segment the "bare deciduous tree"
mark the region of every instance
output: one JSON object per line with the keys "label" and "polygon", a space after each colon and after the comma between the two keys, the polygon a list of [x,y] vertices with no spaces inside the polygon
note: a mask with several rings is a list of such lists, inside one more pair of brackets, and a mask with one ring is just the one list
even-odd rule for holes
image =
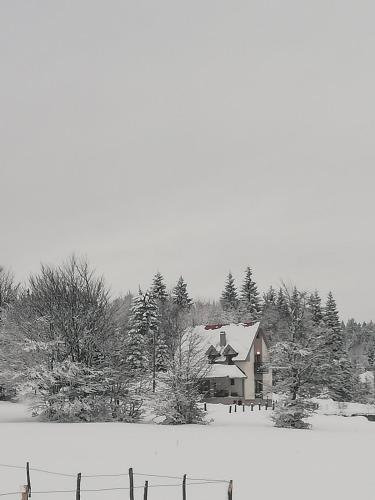
{"label": "bare deciduous tree", "polygon": [[15,281],[13,273],[10,271],[5,269],[4,267],[0,266],[0,320],[1,318],[1,313],[4,309],[10,305],[16,300],[19,286]]}

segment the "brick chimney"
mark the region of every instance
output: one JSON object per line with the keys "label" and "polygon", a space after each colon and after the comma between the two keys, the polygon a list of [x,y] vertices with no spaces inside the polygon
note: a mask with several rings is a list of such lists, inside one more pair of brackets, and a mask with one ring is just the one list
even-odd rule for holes
{"label": "brick chimney", "polygon": [[225,331],[220,331],[220,347],[224,347],[227,343],[226,339],[226,335]]}

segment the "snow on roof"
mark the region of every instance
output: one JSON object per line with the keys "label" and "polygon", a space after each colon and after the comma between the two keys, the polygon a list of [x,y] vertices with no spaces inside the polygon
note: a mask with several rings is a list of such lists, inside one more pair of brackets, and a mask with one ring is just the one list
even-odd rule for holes
{"label": "snow on roof", "polygon": [[208,372],[204,378],[247,378],[247,377],[236,365],[216,364],[211,364]]}
{"label": "snow on roof", "polygon": [[[194,332],[198,334],[207,349],[212,345],[221,355],[228,344],[239,354],[234,357],[234,361],[242,361],[246,359],[259,328],[259,322],[253,324],[245,323],[222,325],[201,325],[194,328]],[[220,346],[220,333],[225,332],[225,346]]]}

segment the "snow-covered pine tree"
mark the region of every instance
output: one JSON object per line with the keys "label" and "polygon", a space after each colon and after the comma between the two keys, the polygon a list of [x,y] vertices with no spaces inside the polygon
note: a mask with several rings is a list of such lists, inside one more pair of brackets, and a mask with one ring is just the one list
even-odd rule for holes
{"label": "snow-covered pine tree", "polygon": [[165,417],[162,423],[167,424],[193,424],[204,423],[204,413],[199,404],[201,399],[200,388],[200,384],[208,369],[208,361],[201,344],[201,340],[194,332],[191,328],[187,328],[178,338],[178,345],[174,355],[170,358],[166,372],[162,377],[162,381],[159,389],[156,394],[155,405],[155,412],[157,416]]}
{"label": "snow-covered pine tree", "polygon": [[261,315],[261,305],[258,291],[257,286],[255,282],[252,278],[252,272],[250,267],[248,266],[245,271],[245,276],[244,281],[241,288],[240,297],[240,308],[243,315],[246,315],[246,320],[250,320],[255,321],[259,320]]}
{"label": "snow-covered pine tree", "polygon": [[324,310],[323,320],[330,333],[326,343],[331,346],[332,353],[338,353],[338,355],[341,355],[343,348],[343,333],[341,328],[341,324],[339,319],[339,315],[336,304],[335,300],[333,296],[332,292],[329,292]]}
{"label": "snow-covered pine tree", "polygon": [[169,320],[168,316],[170,312],[170,295],[168,294],[164,279],[160,272],[157,272],[154,277],[151,289],[151,293],[158,306],[158,313],[159,325],[156,340],[156,372],[165,371],[168,361],[168,357],[170,353],[169,346],[172,343],[170,337],[171,334],[168,327]]}
{"label": "snow-covered pine tree", "polygon": [[282,287],[281,289],[281,286],[278,292],[276,303],[277,308],[281,317],[288,316],[288,308],[286,298]]}
{"label": "snow-covered pine tree", "polygon": [[275,392],[284,394],[286,399],[277,408],[273,417],[276,426],[282,427],[301,428],[308,428],[310,426],[303,420],[311,414],[313,408],[309,400],[321,386],[324,376],[325,365],[324,338],[320,333],[319,328],[313,325],[307,306],[306,293],[298,291],[295,287],[291,292],[285,286],[283,291],[285,319],[285,331],[282,336],[283,340],[278,341],[271,350],[272,367],[276,369],[279,375],[274,388]]}
{"label": "snow-covered pine tree", "polygon": [[263,309],[269,305],[276,306],[277,298],[276,292],[274,288],[271,285],[268,290],[263,295]]}
{"label": "snow-covered pine tree", "polygon": [[130,324],[130,329],[128,333],[126,350],[127,352],[127,362],[130,368],[134,371],[134,375],[139,376],[144,375],[150,367],[156,366],[156,346],[154,341],[157,335],[159,322],[158,315],[158,308],[151,294],[147,290],[144,294],[140,288],[138,295],[134,297],[131,309]]}
{"label": "snow-covered pine tree", "polygon": [[308,301],[308,307],[310,311],[313,323],[317,325],[321,324],[321,323],[323,319],[323,313],[321,303],[321,299],[319,295],[317,290],[316,290],[309,296]]}
{"label": "snow-covered pine tree", "polygon": [[110,398],[109,402],[112,418],[116,420],[131,422],[138,420],[142,413],[143,395],[146,390],[147,381],[135,376],[134,372],[127,362],[127,337],[126,332],[120,327],[116,328],[107,348],[108,356],[107,356],[104,374],[108,381],[110,386]]}
{"label": "snow-covered pine tree", "polygon": [[233,276],[229,271],[228,275],[224,290],[223,290],[220,301],[222,307],[224,311],[229,311],[237,309],[239,303],[238,296]]}
{"label": "snow-covered pine tree", "polygon": [[329,292],[323,314],[323,320],[326,327],[326,340],[325,344],[330,363],[330,369],[328,383],[328,388],[332,398],[339,401],[352,401],[354,394],[354,390],[355,376],[353,368],[350,361],[344,341],[343,333],[336,304],[332,292]]}
{"label": "snow-covered pine tree", "polygon": [[152,284],[151,288],[151,292],[155,299],[160,302],[163,303],[167,300],[168,296],[167,289],[162,274],[158,271],[155,275]]}
{"label": "snow-covered pine tree", "polygon": [[189,296],[187,289],[187,285],[184,280],[181,275],[172,293],[172,297],[173,301],[180,309],[185,310],[189,310],[192,305],[192,300]]}
{"label": "snow-covered pine tree", "polygon": [[275,289],[271,286],[268,290],[263,296],[262,313],[262,329],[267,337],[268,341],[272,344],[277,341],[279,337],[278,333],[281,327],[282,330],[282,323],[277,305],[276,306],[277,296]]}
{"label": "snow-covered pine tree", "polygon": [[169,347],[164,335],[164,332],[159,331],[156,338],[156,372],[165,372],[167,369],[170,353]]}

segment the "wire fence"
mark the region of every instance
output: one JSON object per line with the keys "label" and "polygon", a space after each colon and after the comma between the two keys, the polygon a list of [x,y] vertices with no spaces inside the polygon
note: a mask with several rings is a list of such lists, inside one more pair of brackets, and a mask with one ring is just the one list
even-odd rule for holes
{"label": "wire fence", "polygon": [[[143,499],[148,500],[148,490],[155,488],[181,488],[182,492],[182,499],[186,500],[186,491],[188,486],[210,485],[221,483],[227,485],[227,496],[228,500],[232,500],[233,480],[188,477],[185,473],[183,476],[165,475],[148,473],[134,472],[133,468],[129,468],[128,472],[97,474],[86,474],[80,473],[76,474],[72,474],[31,467],[28,461],[25,466],[6,464],[0,464],[0,468],[6,468],[17,469],[25,471],[26,482],[23,491],[4,492],[0,492],[0,497],[21,495],[21,500],[25,500],[32,497],[32,494],[75,494],[76,500],[80,500],[81,493],[121,491],[128,491],[130,500],[134,500],[134,490],[142,488],[144,492]],[[37,491],[32,489],[31,484],[31,473],[34,472],[62,477],[77,478],[76,489],[67,489],[45,490]],[[81,478],[104,478],[125,477],[129,477],[129,486],[112,487],[104,488],[81,488]],[[150,483],[148,478],[168,479],[179,481],[174,483]],[[138,476],[143,478],[147,478],[144,485],[134,485],[134,476]]]}

